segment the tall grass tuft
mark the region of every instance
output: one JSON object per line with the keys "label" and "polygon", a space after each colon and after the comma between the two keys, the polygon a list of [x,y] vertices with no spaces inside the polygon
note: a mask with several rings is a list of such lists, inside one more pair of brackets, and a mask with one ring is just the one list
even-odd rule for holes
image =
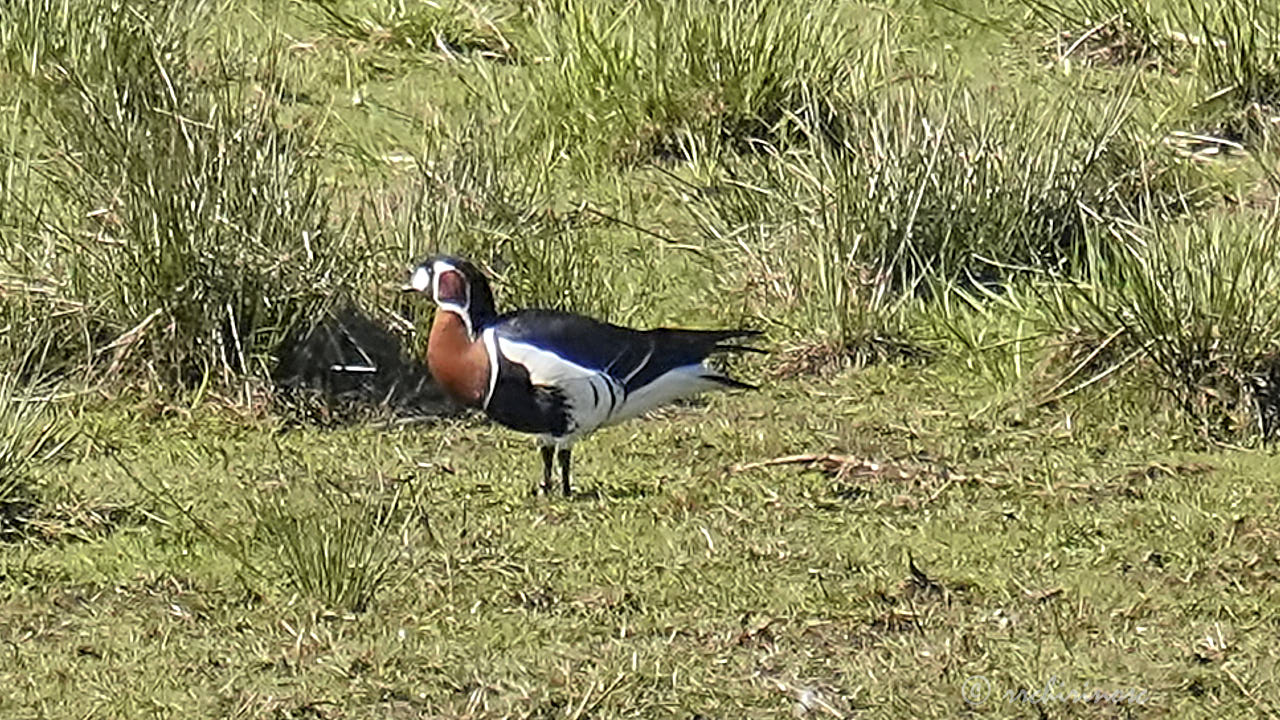
{"label": "tall grass tuft", "polygon": [[[0,371],[0,521],[4,520],[5,511],[11,504],[29,499],[31,473],[58,450],[63,436],[63,425],[54,412],[50,388],[45,384],[32,381],[41,375],[39,344],[16,357],[10,357],[4,369]],[[12,324],[0,328],[0,333],[12,331]]]}
{"label": "tall grass tuft", "polygon": [[50,217],[29,235],[5,235],[2,255],[25,280],[55,289],[50,301],[71,301],[81,305],[86,332],[69,338],[63,349],[109,373],[154,379],[174,387],[196,387],[214,379],[223,385],[250,374],[268,378],[274,350],[299,325],[321,316],[362,271],[364,253],[330,219],[330,195],[311,156],[321,151],[304,127],[281,122],[282,85],[269,56],[258,61],[256,85],[239,81],[240,67],[195,41],[204,2],[163,3],[96,0],[76,7],[70,29],[88,36],[66,44],[62,55],[37,56],[39,101],[33,104],[47,154],[39,165],[47,209],[29,208],[31,215]]}
{"label": "tall grass tuft", "polygon": [[1176,65],[1179,61],[1179,46],[1169,28],[1169,19],[1155,14],[1149,3],[1132,0],[1020,0],[1021,4],[1029,8],[1041,23],[1058,35],[1060,47],[1057,53],[1061,60],[1079,63],[1113,65],[1132,63],[1162,65]]}
{"label": "tall grass tuft", "polygon": [[1270,125],[1262,116],[1270,118],[1280,106],[1280,7],[1266,0],[1214,0],[1204,3],[1187,3],[1185,15],[1178,17],[1191,44],[1200,74],[1210,83],[1211,98],[1230,98],[1230,106],[1241,109],[1260,108],[1264,111],[1253,115],[1253,130],[1268,129]]}
{"label": "tall grass tuft", "polygon": [[1140,354],[1154,371],[1157,384],[1211,437],[1248,435],[1260,429],[1267,435],[1279,429],[1274,423],[1280,408],[1280,386],[1273,387],[1280,364],[1280,231],[1275,213],[1264,219],[1248,216],[1214,216],[1206,221],[1165,228],[1157,225],[1150,231],[1121,240],[1098,235],[1092,244],[1122,242],[1123,247],[1098,253],[1081,281],[1058,287],[1049,308],[1059,329],[1099,339],[1117,336],[1116,348],[1126,347]]}
{"label": "tall grass tuft", "polygon": [[437,2],[425,0],[387,0],[354,3],[337,0],[305,0],[302,5],[319,16],[321,25],[332,35],[388,48],[416,52],[441,52],[446,54],[476,52],[489,58],[515,59],[518,50],[503,31],[505,17],[490,10],[455,0]]}
{"label": "tall grass tuft", "polygon": [[421,513],[405,506],[413,493],[402,484],[398,484],[388,498],[377,492],[355,493],[324,481],[302,484],[301,489],[251,501],[249,509],[256,522],[256,534],[276,555],[276,564],[285,579],[301,594],[336,610],[363,612],[391,579],[411,525],[423,522]]}
{"label": "tall grass tuft", "polygon": [[[521,157],[512,140],[503,138],[477,121],[477,129],[432,146],[408,195],[404,217],[410,260],[438,252],[467,256],[490,272],[501,304],[506,307],[537,307],[568,310],[616,320],[623,311],[623,295],[613,291],[612,285],[639,281],[631,275],[653,269],[650,265],[617,263],[622,253],[609,225],[585,205],[569,206],[559,199],[557,180],[546,168]],[[641,312],[647,305],[642,297],[625,309],[630,313]]]}
{"label": "tall grass tuft", "polygon": [[1164,181],[1129,154],[1127,90],[1100,109],[1067,102],[1047,105],[1034,101],[1005,106],[957,85],[918,84],[868,90],[844,110],[845,124],[839,138],[768,150],[758,157],[725,156],[721,182],[701,194],[694,204],[705,238],[738,268],[734,276],[753,278],[761,313],[819,332],[837,347],[856,347],[881,330],[902,330],[901,310],[914,299],[927,299],[931,283],[998,288],[1011,274],[1029,268],[1048,272],[1078,263],[1086,232],[1094,218],[1129,213],[1158,202],[1150,189]]}
{"label": "tall grass tuft", "polygon": [[[1148,61],[1182,72],[1189,70],[1202,80],[1201,102],[1195,109],[1198,121],[1236,139],[1267,140],[1266,132],[1272,129],[1269,120],[1280,103],[1280,8],[1266,0],[1211,0],[1207,2],[1156,4],[1134,0],[1021,0],[1048,26],[1055,29],[1064,22],[1077,39],[1068,49],[1075,50],[1074,58],[1088,54],[1090,45],[1099,46],[1093,54],[1108,58],[1111,62]],[[1078,44],[1085,44],[1085,50],[1076,50]]]}
{"label": "tall grass tuft", "polygon": [[982,285],[969,285],[932,283],[930,296],[936,300],[920,318],[937,340],[948,344],[953,355],[964,364],[967,374],[983,379],[1000,392],[1011,390],[1037,372],[1030,361],[1042,346],[1041,329],[1031,319],[1036,311],[1029,299],[1025,281],[1018,281],[1012,286],[997,291]]}

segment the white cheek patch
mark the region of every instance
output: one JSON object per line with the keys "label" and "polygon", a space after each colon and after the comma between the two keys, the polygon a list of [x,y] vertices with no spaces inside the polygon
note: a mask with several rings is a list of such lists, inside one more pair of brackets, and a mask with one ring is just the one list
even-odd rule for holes
{"label": "white cheek patch", "polygon": [[419,266],[413,273],[410,280],[410,285],[415,291],[424,292],[430,288],[432,274],[425,266]]}

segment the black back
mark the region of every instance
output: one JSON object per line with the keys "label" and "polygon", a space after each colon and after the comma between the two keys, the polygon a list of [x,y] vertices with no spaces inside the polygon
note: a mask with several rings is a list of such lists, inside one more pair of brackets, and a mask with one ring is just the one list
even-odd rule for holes
{"label": "black back", "polygon": [[758,335],[761,331],[742,329],[716,330],[692,330],[663,328],[648,330],[631,329],[566,312],[547,310],[522,310],[500,316],[492,326],[499,337],[533,345],[586,368],[603,372],[622,382],[629,393],[675,368],[699,363],[714,353],[736,351],[759,351],[755,349],[721,344],[724,340]]}

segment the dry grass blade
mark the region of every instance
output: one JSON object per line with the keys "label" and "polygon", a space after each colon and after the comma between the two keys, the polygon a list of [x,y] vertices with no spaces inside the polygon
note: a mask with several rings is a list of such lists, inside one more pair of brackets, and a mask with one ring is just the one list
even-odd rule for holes
{"label": "dry grass blade", "polygon": [[850,476],[878,479],[903,479],[910,476],[906,470],[896,466],[887,466],[871,461],[844,455],[825,453],[810,453],[776,457],[768,460],[735,464],[729,468],[729,473],[739,473],[762,468],[783,465],[802,464],[842,478]]}
{"label": "dry grass blade", "polygon": [[[1102,371],[1092,376],[1061,393],[1053,394],[1069,377],[1058,383],[1047,393],[1048,397],[1037,401],[1040,406],[1050,405],[1068,397],[1104,379],[1129,365],[1146,351],[1148,347],[1144,346],[1130,352],[1123,358]],[[1074,376],[1085,364],[1081,364],[1070,375]],[[1097,350],[1101,350],[1101,345]]]}
{"label": "dry grass blade", "polygon": [[[28,493],[27,483],[33,470],[58,452],[69,440],[62,423],[54,413],[52,402],[53,391],[22,380],[16,369],[0,371],[0,506],[24,497]],[[16,368],[31,368],[34,359],[32,354],[16,363]]]}

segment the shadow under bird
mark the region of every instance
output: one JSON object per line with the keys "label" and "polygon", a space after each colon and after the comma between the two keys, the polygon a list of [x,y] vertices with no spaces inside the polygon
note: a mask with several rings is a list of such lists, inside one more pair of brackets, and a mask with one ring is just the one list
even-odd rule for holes
{"label": "shadow under bird", "polygon": [[629,329],[576,314],[554,310],[524,309],[498,315],[488,280],[474,264],[459,258],[439,256],[427,259],[412,270],[406,292],[429,293],[438,307],[428,339],[427,361],[430,372],[445,391],[465,405],[482,409],[494,421],[511,429],[537,435],[543,464],[542,491],[551,490],[554,457],[559,459],[563,494],[571,495],[570,461],[573,444],[598,428],[639,416],[672,400],[719,388],[755,389],[705,362],[717,353],[764,351],[725,341],[761,334],[758,330]]}

